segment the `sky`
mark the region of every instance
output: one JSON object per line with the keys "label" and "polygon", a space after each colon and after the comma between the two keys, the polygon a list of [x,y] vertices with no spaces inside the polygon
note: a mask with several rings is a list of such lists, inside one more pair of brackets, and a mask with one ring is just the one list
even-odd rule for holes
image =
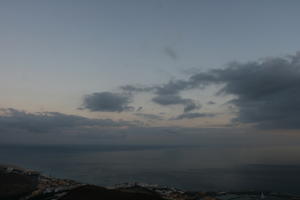
{"label": "sky", "polygon": [[206,139],[213,142],[216,136],[220,139],[226,135],[224,141],[252,141],[256,144],[258,140],[288,143],[299,137],[300,119],[300,95],[296,93],[300,88],[300,63],[299,42],[300,28],[297,24],[300,17],[299,9],[300,1],[258,0],[249,1],[231,0],[226,1],[206,0],[197,1],[161,0],[106,0],[71,1],[5,0],[0,2],[0,94],[0,143],[126,143],[139,144],[150,143],[177,144],[182,143],[193,144]]}

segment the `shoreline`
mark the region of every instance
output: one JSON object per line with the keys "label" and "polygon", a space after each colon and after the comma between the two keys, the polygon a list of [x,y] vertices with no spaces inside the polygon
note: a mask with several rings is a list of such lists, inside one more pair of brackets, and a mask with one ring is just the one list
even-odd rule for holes
{"label": "shoreline", "polygon": [[7,200],[50,200],[48,199],[57,200],[63,200],[74,193],[76,193],[78,197],[91,194],[98,195],[108,195],[107,192],[111,195],[121,195],[120,198],[124,197],[125,200],[128,195],[145,195],[151,199],[190,200],[196,200],[200,199],[211,200],[227,200],[231,199],[242,200],[252,199],[289,200],[300,200],[300,196],[289,194],[285,194],[273,192],[260,191],[220,192],[188,191],[181,190],[177,188],[165,187],[157,185],[152,185],[144,183],[124,183],[106,187],[89,184],[85,184],[67,179],[63,179],[47,176],[35,171],[12,165],[0,165],[0,177],[2,177],[2,182],[0,179],[0,186],[5,184],[7,191],[14,190],[14,188],[9,188],[9,183],[12,182],[11,187],[17,187],[18,189],[15,194],[4,191],[2,191],[0,187],[0,199]]}

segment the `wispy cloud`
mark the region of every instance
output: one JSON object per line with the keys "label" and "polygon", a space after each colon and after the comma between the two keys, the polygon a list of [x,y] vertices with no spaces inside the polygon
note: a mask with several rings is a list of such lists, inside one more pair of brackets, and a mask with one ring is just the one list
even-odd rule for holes
{"label": "wispy cloud", "polygon": [[170,46],[166,46],[163,50],[164,50],[165,55],[172,59],[173,60],[174,60],[178,59],[178,55],[175,50],[175,49]]}
{"label": "wispy cloud", "polygon": [[210,118],[216,116],[216,114],[208,113],[184,113],[182,114],[177,116],[173,118],[171,118],[171,120],[175,120],[188,119],[203,118]]}
{"label": "wispy cloud", "polygon": [[140,113],[135,113],[136,116],[141,117],[145,119],[152,120],[163,120],[163,117],[159,115],[154,114]]}

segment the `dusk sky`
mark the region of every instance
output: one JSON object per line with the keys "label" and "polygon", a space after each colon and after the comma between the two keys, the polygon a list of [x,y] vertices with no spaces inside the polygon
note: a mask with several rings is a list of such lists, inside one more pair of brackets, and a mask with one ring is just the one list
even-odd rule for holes
{"label": "dusk sky", "polygon": [[29,0],[23,1],[7,0],[0,2],[0,91],[1,95],[0,108],[0,143],[119,143],[142,144],[146,143],[173,144],[198,144],[198,142],[224,142],[245,144],[250,141],[254,143],[291,144],[299,139],[300,119],[300,67],[299,38],[300,0],[255,0],[247,1],[233,0],[223,1],[131,0],[91,0],[85,1],[67,0],[37,1]]}

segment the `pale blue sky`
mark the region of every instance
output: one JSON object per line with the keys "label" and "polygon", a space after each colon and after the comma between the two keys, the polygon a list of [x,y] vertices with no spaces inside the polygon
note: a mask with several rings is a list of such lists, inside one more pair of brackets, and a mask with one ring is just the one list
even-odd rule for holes
{"label": "pale blue sky", "polygon": [[[282,56],[294,53],[299,50],[299,41],[300,29],[298,25],[300,17],[300,2],[295,0],[271,0],[243,1],[237,0],[219,1],[209,0],[205,1],[149,0],[66,1],[55,0],[49,1],[20,1],[9,0],[0,2],[0,87],[1,99],[0,106],[5,108],[10,107],[31,111],[57,111],[95,117],[99,114],[76,109],[81,105],[83,96],[95,92],[116,91],[118,87],[127,84],[143,84],[148,85],[168,82],[172,78],[188,78],[187,72],[199,69],[203,71],[213,68],[219,68],[232,61],[250,61],[269,56]],[[139,105],[147,104],[145,97],[138,97]],[[152,113],[161,112],[158,108],[146,110]],[[116,113],[120,116],[129,114]]]}

